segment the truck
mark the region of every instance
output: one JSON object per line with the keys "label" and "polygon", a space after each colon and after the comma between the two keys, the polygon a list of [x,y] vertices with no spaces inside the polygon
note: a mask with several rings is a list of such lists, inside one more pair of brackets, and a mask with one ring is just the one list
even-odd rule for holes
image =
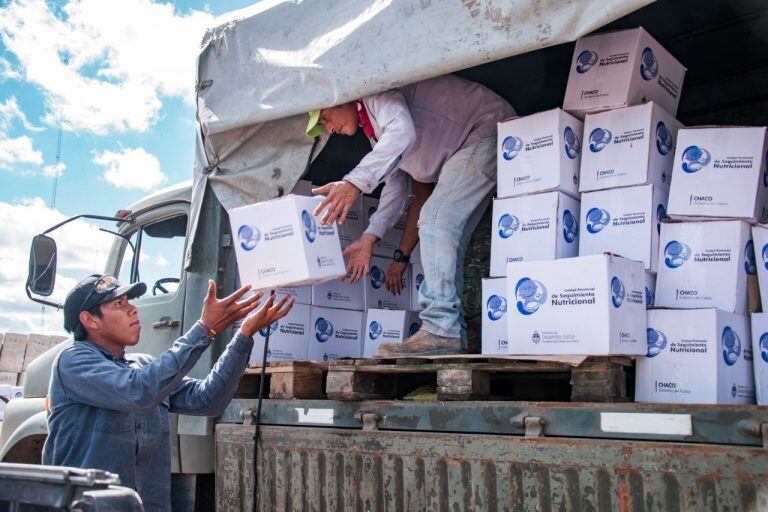
{"label": "truck", "polygon": [[[319,185],[341,178],[370,149],[363,136],[306,138],[306,112],[450,72],[486,85],[510,101],[520,115],[561,106],[575,39],[592,31],[643,27],[688,68],[678,118],[685,124],[765,124],[768,101],[765,92],[768,8],[762,1],[625,0],[608,3],[592,0],[570,2],[502,1],[291,2],[277,1],[257,3],[206,33],[198,60],[196,153],[193,181],[152,195],[106,219],[116,222],[116,236],[105,271],[131,283],[141,278],[141,249],[152,246],[178,258],[180,272],[149,279],[150,293],[136,301],[144,328],[137,352],[161,353],[198,318],[208,278],[215,279],[223,294],[236,288],[237,272],[227,211],[236,206],[288,194],[301,177]],[[257,426],[257,397],[246,385],[220,418],[172,417],[174,499],[205,509],[237,510],[295,510],[768,510],[768,410],[759,406],[633,404],[632,364],[619,361],[608,368],[585,367],[572,373],[564,391],[551,392],[533,377],[512,400],[488,392],[483,399],[444,400],[439,391],[421,400],[385,399],[360,380],[349,383],[358,394],[265,399]],[[36,463],[47,431],[44,403],[52,363],[63,345],[39,357],[28,369],[23,398],[9,402],[0,438],[0,461]],[[490,222],[486,216],[473,237],[465,263],[465,316],[476,341],[480,277],[487,275]],[[33,240],[28,291],[36,301],[51,294],[55,277],[55,242],[44,233]],[[222,333],[189,375],[205,376],[231,333]],[[600,402],[574,391],[582,378],[615,403]],[[467,366],[470,380],[478,372]],[[498,366],[481,368],[488,375]]]}

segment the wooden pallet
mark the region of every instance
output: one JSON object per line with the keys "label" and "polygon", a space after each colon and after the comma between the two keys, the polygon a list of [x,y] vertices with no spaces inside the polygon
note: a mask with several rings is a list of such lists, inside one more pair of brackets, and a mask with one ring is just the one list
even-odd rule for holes
{"label": "wooden pallet", "polygon": [[555,358],[528,360],[499,357],[446,356],[430,358],[341,360],[329,363],[325,390],[328,398],[342,400],[359,400],[405,398],[416,389],[433,388],[436,400],[480,400],[484,399],[577,401],[588,402],[621,402],[630,400],[627,392],[628,370],[633,367],[633,359],[625,357],[598,357],[580,358],[579,363]]}
{"label": "wooden pallet", "polygon": [[[266,380],[264,388],[269,393],[264,396],[274,399],[310,399],[325,398],[325,374],[327,373],[328,363],[305,361],[270,362],[265,369],[265,376]],[[259,382],[261,371],[260,365],[247,368],[236,392],[235,397],[252,398],[258,396]]]}

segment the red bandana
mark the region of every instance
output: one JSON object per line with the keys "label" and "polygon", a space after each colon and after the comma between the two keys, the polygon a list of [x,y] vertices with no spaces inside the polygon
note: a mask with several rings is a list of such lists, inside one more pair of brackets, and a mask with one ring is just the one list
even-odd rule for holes
{"label": "red bandana", "polygon": [[364,134],[369,138],[370,138],[377,142],[378,140],[375,134],[373,126],[371,122],[367,111],[361,99],[356,101],[356,106],[359,124],[363,129]]}

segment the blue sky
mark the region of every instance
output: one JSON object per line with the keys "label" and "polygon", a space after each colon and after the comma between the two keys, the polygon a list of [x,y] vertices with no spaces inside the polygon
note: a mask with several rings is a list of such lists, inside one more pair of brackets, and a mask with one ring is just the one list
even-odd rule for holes
{"label": "blue sky", "polygon": [[[194,104],[194,58],[205,28],[219,24],[221,15],[254,3],[246,0],[201,1],[101,0],[0,0],[0,224],[0,331],[58,331],[58,317],[51,311],[51,321],[40,325],[38,308],[23,293],[30,236],[64,217],[80,213],[111,214],[155,190],[192,178],[195,115]],[[69,262],[68,277],[56,287],[65,289],[76,275],[85,275],[98,266],[95,246],[109,244],[89,226],[83,225],[72,228],[81,234],[77,243],[61,251],[78,255],[78,243],[88,252]],[[51,209],[58,132],[62,130],[61,157],[55,209]]]}

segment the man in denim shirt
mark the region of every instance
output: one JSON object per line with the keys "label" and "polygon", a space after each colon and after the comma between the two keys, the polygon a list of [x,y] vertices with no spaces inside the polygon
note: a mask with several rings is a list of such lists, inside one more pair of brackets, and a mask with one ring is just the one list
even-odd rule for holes
{"label": "man in denim shirt", "polygon": [[285,296],[277,305],[272,295],[263,307],[246,319],[207,377],[201,380],[185,377],[213,340],[213,336],[258,308],[262,293],[238,302],[250,287],[243,287],[225,299],[217,300],[215,283],[210,281],[200,320],[169,349],[156,358],[146,355],[125,353],[125,348],[138,344],[141,327],[137,308],[128,301],[147,292],[144,282],[123,286],[113,276],[96,274],[84,279],[67,296],[64,307],[65,329],[74,334],[75,343],[60,353],[53,367],[49,393],[50,406],[49,433],[43,452],[43,464],[102,469],[119,474],[122,485],[137,489],[147,510],[170,510],[171,465],[170,460],[169,413],[219,416],[231,399],[249,359],[253,343],[251,336],[258,330],[285,316],[292,306]]}

